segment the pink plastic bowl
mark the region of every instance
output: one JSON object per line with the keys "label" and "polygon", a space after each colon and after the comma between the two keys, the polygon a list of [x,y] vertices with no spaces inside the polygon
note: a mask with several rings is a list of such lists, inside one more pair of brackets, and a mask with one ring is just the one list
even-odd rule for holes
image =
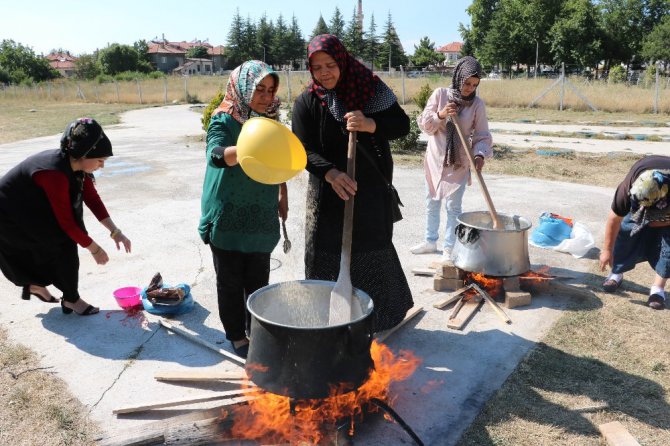
{"label": "pink plastic bowl", "polygon": [[113,295],[118,304],[122,308],[129,308],[141,305],[141,294],[142,289],[138,287],[125,287],[117,289],[113,293]]}

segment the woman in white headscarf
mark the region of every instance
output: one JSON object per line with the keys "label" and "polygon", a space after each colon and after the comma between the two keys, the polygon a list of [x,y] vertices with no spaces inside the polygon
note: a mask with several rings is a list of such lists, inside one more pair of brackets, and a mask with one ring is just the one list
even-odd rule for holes
{"label": "woman in white headscarf", "polygon": [[423,111],[417,119],[420,129],[429,136],[427,149],[424,160],[424,168],[426,183],[426,222],[425,241],[411,248],[413,254],[433,253],[437,251],[437,242],[439,234],[441,200],[444,200],[447,215],[441,261],[449,261],[456,238],[455,231],[458,216],[462,213],[462,200],[466,184],[470,184],[470,164],[460,140],[452,119],[456,117],[465,138],[470,140],[471,152],[474,157],[476,168],[480,171],[484,165],[484,159],[492,157],[492,139],[489,131],[484,101],[475,95],[482,75],[482,70],[478,61],[469,55],[457,61],[450,88],[437,88],[429,98]]}

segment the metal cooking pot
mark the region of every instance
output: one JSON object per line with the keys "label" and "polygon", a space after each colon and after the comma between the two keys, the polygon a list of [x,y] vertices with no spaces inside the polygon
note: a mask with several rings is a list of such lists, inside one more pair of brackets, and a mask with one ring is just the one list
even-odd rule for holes
{"label": "metal cooking pot", "polygon": [[361,315],[345,324],[328,326],[328,318],[331,292],[336,282],[312,280],[303,280],[269,285],[258,290],[248,297],[247,307],[251,315],[251,341],[245,368],[252,381],[267,391],[297,399],[312,399],[329,397],[332,386],[337,386],[342,393],[354,390],[367,380],[374,366],[370,352],[373,335],[372,328],[373,301],[365,292],[354,288],[354,314]]}
{"label": "metal cooking pot", "polygon": [[519,216],[498,215],[502,228],[494,230],[490,214],[484,211],[463,213],[458,218],[459,224],[456,228],[457,240],[452,251],[452,260],[455,266],[466,271],[480,273],[493,276],[513,276],[522,274],[530,270],[527,230],[532,226],[531,222],[524,218]]}

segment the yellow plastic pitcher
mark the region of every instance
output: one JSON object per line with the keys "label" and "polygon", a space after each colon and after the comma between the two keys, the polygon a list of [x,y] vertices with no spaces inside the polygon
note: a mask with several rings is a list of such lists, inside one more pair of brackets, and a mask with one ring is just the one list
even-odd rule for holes
{"label": "yellow plastic pitcher", "polygon": [[266,184],[277,184],[282,183],[290,179],[305,168],[307,160],[306,154],[303,146],[299,139],[285,126],[279,122],[268,118],[260,117],[253,117],[244,123],[237,141],[237,159],[243,170],[249,177],[258,182]]}

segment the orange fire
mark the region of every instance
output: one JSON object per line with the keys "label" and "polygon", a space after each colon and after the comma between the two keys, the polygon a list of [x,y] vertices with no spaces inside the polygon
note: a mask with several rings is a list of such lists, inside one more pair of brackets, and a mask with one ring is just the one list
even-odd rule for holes
{"label": "orange fire", "polygon": [[483,274],[479,273],[473,273],[471,272],[466,275],[465,283],[475,283],[484,289],[491,297],[495,298],[498,296],[504,296],[503,279],[497,277],[487,276]]}
{"label": "orange fire", "polygon": [[367,381],[355,391],[342,394],[340,389],[336,388],[331,389],[331,397],[317,400],[297,400],[292,413],[289,398],[267,392],[258,394],[256,399],[249,401],[248,405],[235,407],[231,410],[233,421],[231,432],[234,439],[260,439],[264,441],[318,444],[325,436],[327,430],[331,430],[344,420],[349,420],[349,433],[353,436],[354,424],[362,419],[363,410],[377,411],[369,402],[374,398],[389,402],[389,387],[392,382],[404,380],[411,376],[421,361],[408,351],[400,351],[397,356],[386,346],[375,341],[371,347],[371,354],[375,367]]}

